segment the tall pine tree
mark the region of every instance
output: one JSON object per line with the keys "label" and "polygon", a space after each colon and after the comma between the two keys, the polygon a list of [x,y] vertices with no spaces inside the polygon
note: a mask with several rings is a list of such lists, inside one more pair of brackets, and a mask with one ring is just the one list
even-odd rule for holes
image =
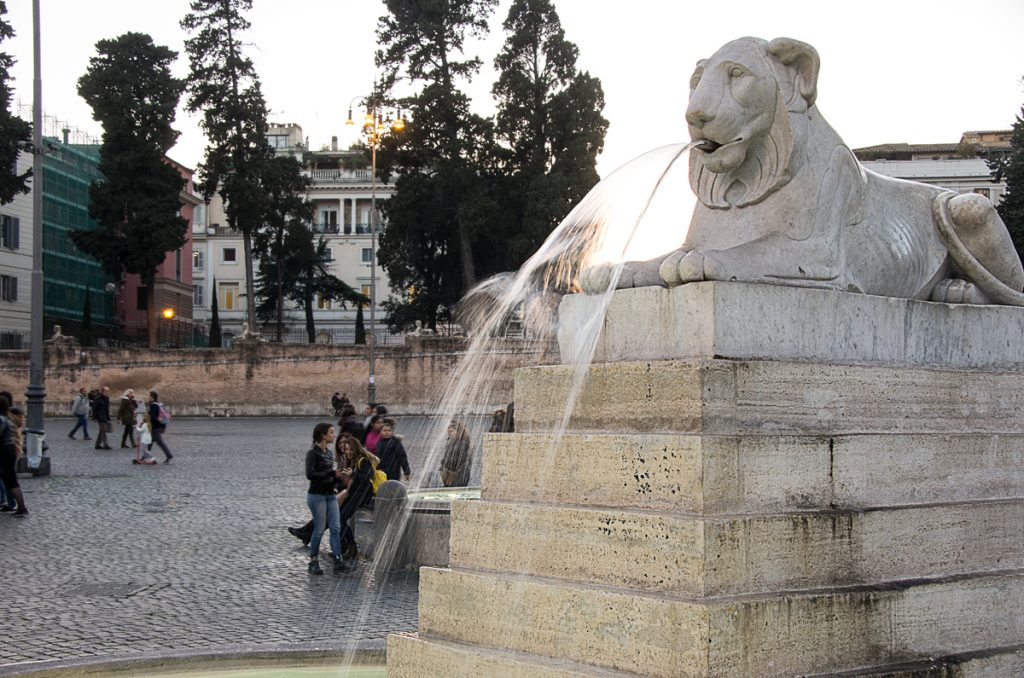
{"label": "tall pine tree", "polygon": [[1009,232],[1020,257],[1024,262],[1024,118],[1024,107],[1021,108],[1021,115],[1017,116],[1014,124],[1009,153],[990,161],[989,166],[993,171],[993,176],[996,181],[1006,181],[1006,187],[1002,201],[996,208]]}
{"label": "tall pine tree", "polygon": [[[486,35],[488,18],[497,0],[453,0],[425,3],[418,0],[384,0],[388,13],[379,21],[377,63],[384,73],[380,91],[373,94],[374,101],[384,98],[398,79],[417,88],[417,93],[398,102],[412,111],[413,122],[398,140],[394,152],[385,151],[384,166],[392,164],[400,171],[395,194],[384,208],[389,223],[381,238],[380,260],[396,290],[417,289],[416,295],[400,303],[408,316],[435,327],[437,307],[451,305],[478,279],[474,238],[486,226],[493,202],[487,198],[491,187],[481,167],[488,156],[492,136],[489,123],[470,111],[468,96],[460,89],[479,70],[480,59],[462,54],[467,38]],[[399,315],[392,306],[392,326]]]}
{"label": "tall pine tree", "polygon": [[517,216],[515,228],[505,233],[507,260],[505,270],[514,270],[536,251],[548,235],[597,182],[596,159],[602,149],[608,122],[601,114],[605,102],[599,79],[577,69],[578,48],[566,39],[557,13],[550,0],[514,0],[503,26],[508,37],[495,61],[499,76],[492,90],[497,102],[496,131],[507,152],[506,170],[510,181],[505,195],[516,197],[506,205]]}
{"label": "tall pine tree", "polygon": [[179,216],[181,191],[186,181],[166,160],[166,154],[179,135],[171,126],[183,87],[183,82],[171,75],[170,66],[177,56],[177,52],[154,44],[150,36],[139,33],[127,33],[111,40],[97,42],[97,56],[91,58],[87,72],[78,81],[78,92],[92,108],[94,117],[104,128],[98,168],[104,178],[90,186],[90,214],[99,226],[95,230],[79,229],[70,232],[73,242],[83,251],[97,260],[108,275],[120,282],[125,272],[138,274],[148,291],[149,346],[155,347],[158,342],[155,291],[155,273],[168,252],[182,247],[186,240],[187,221]]}
{"label": "tall pine tree", "polygon": [[203,113],[201,125],[208,139],[205,157],[198,169],[204,195],[207,199],[219,190],[225,201],[225,212],[230,226],[242,233],[246,286],[246,308],[249,327],[255,330],[256,324],[253,267],[253,238],[261,226],[266,209],[262,176],[273,153],[267,143],[267,108],[252,61],[244,55],[241,35],[251,26],[243,15],[252,7],[252,0],[191,0],[191,13],[182,19],[181,26],[191,37],[185,43],[191,69],[188,85],[188,111]]}
{"label": "tall pine tree", "polygon": [[[6,52],[0,52],[0,166],[11,169],[7,172],[0,172],[0,204],[6,204],[12,201],[16,195],[30,192],[29,179],[32,173],[31,169],[19,175],[15,169],[19,153],[31,151],[31,127],[29,123],[11,114],[10,107],[12,95],[9,72],[16,61]],[[0,42],[9,39],[15,35],[13,28],[3,17],[7,12],[6,3],[0,0]]]}
{"label": "tall pine tree", "polygon": [[218,299],[217,293],[216,278],[214,277],[212,282],[211,307],[211,317],[208,341],[208,346],[212,348],[222,348],[222,336],[219,318]]}

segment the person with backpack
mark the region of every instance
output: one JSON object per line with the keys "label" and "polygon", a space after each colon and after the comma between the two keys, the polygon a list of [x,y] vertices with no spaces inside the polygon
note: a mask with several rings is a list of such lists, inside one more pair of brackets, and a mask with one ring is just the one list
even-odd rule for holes
{"label": "person with backpack", "polygon": [[88,430],[88,419],[90,412],[90,402],[84,387],[82,387],[74,398],[71,405],[71,411],[77,422],[73,429],[69,432],[68,437],[75,440],[75,434],[80,427],[83,432],[84,440],[91,440]]}
{"label": "person with backpack", "polygon": [[170,412],[159,400],[159,394],[155,391],[150,391],[149,415],[151,423],[153,443],[161,449],[165,455],[165,464],[169,463],[174,456],[163,439],[163,435],[166,430],[170,420]]}

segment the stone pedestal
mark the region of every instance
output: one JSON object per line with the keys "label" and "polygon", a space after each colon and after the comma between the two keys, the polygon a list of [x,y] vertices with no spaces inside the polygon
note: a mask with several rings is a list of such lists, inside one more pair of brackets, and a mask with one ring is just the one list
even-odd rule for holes
{"label": "stone pedestal", "polygon": [[[577,370],[567,365],[520,369],[515,377],[516,434],[490,434],[485,441],[482,501],[453,503],[450,568],[421,570],[419,633],[389,640],[389,676],[624,677],[853,675],[900,676],[1024,676],[1024,316],[1024,309],[941,305],[790,288],[704,283],[671,290],[649,289],[616,292],[597,351],[602,361],[589,367],[565,436],[552,436]],[[569,298],[562,303],[563,319],[581,315],[591,299]],[[563,356],[579,350],[578,338],[562,329]]]}

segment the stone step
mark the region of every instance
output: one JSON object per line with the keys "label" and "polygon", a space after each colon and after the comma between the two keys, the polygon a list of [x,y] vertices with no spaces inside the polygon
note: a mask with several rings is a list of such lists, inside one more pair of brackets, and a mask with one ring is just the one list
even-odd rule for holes
{"label": "stone step", "polygon": [[954,576],[995,570],[1024,569],[1024,500],[965,504],[949,504],[859,512],[803,513],[717,518],[632,511],[479,501],[453,503],[450,546],[452,567],[538,576],[650,592],[700,597],[873,584],[921,577]]}
{"label": "stone step", "polygon": [[388,678],[632,678],[636,675],[533,655],[442,641],[437,639],[420,637],[417,633],[389,636],[387,652]]}
{"label": "stone step", "polygon": [[617,507],[638,507],[656,511],[712,514],[773,512],[812,509],[855,508],[1024,497],[1024,435],[927,435],[763,436],[564,434],[486,434],[484,444],[482,495],[485,499]]}
{"label": "stone step", "polygon": [[420,580],[420,633],[446,640],[532,654],[660,678],[778,676],[839,671],[1012,645],[1024,637],[1024,571],[967,578],[896,583],[883,587],[700,600],[630,592],[529,577],[515,578],[500,574],[423,568]]}
{"label": "stone step", "polygon": [[[594,364],[582,371],[584,381],[567,427],[573,432],[757,434],[948,433],[1024,433],[1024,389],[1020,388],[1020,372],[986,372],[945,369],[741,360],[671,360],[665,361]],[[577,375],[574,366],[560,365],[517,369],[515,378],[516,432],[549,432],[559,430]]]}
{"label": "stone step", "polygon": [[899,365],[938,365],[950,367],[1019,370],[1024,366],[1020,337],[1024,336],[1024,309],[1006,306],[945,304],[796,287],[707,281],[666,289],[654,287],[617,290],[604,311],[601,296],[566,295],[559,306],[559,343],[563,362],[568,363],[584,351],[586,336],[579,329],[603,311],[604,318],[592,362],[681,358],[725,358],[850,362]]}

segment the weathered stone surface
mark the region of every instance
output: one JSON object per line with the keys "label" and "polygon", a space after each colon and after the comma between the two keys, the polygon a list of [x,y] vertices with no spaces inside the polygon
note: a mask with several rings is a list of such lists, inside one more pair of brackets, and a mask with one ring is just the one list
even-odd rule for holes
{"label": "weathered stone surface", "polygon": [[426,675],[435,678],[633,678],[629,674],[521,653],[478,648],[412,635],[394,635],[389,638],[387,654],[389,678],[421,678]]}
{"label": "weathered stone surface", "polygon": [[988,571],[1024,568],[1024,501],[926,506],[861,512],[807,513],[719,518],[624,511],[475,501],[454,503],[450,563],[454,567],[539,576],[653,592],[699,597],[872,584],[923,577],[952,576]]}
{"label": "weathered stone surface", "polygon": [[1024,498],[1024,435],[935,435],[767,436],[569,434],[560,437],[549,434],[490,434],[485,437],[482,483],[482,497],[492,500],[642,508],[651,511],[714,514],[911,505],[939,502],[963,502],[1001,498]]}
{"label": "weathered stone surface", "polygon": [[[589,367],[567,427],[572,431],[663,433],[684,432],[723,434],[748,434],[789,433],[838,435],[854,433],[985,433],[1024,432],[1024,397],[1019,373],[765,361],[690,360],[596,364]],[[576,382],[575,368],[563,365],[519,369],[515,375],[516,430],[523,432],[557,431]]]}
{"label": "weathered stone surface", "polygon": [[446,640],[513,650],[661,678],[700,676],[745,677],[831,672],[1016,644],[1024,635],[1024,572],[956,580],[922,581],[894,587],[755,597],[726,597],[708,600],[637,594],[613,589],[465,571],[423,569],[420,584],[420,632]]}
{"label": "weathered stone surface", "polygon": [[[1024,353],[1020,339],[1024,334],[1024,308],[945,304],[823,290],[743,283],[702,282],[669,289],[650,287],[615,291],[609,303],[593,357],[593,362],[709,358],[793,360],[1013,370],[1024,367]],[[601,310],[601,297],[574,294],[561,299],[559,345],[563,364],[575,362],[585,347],[579,328]]]}

